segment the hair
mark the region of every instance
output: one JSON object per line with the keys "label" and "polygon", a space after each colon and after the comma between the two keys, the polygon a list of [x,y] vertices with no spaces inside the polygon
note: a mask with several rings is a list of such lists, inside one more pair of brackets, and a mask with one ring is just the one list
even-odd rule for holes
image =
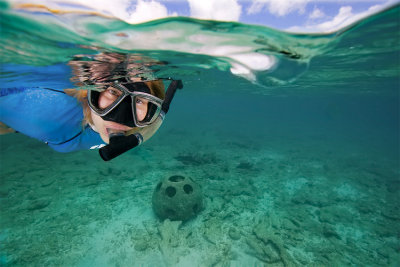
{"label": "hair", "polygon": [[87,101],[87,90],[68,89],[64,89],[65,93],[75,98],[81,103],[83,110],[84,117],[82,123],[83,126],[86,126],[88,124],[93,124],[93,122],[91,116],[91,111]]}
{"label": "hair", "polygon": [[[81,103],[83,110],[84,118],[81,125],[85,126],[88,124],[93,124],[93,122],[91,116],[91,110],[88,104],[87,97],[87,90],[68,89],[64,89],[65,93],[75,98]],[[156,80],[152,81],[145,81],[144,83],[149,87],[150,91],[151,94],[161,99],[165,99],[165,89],[162,80]]]}

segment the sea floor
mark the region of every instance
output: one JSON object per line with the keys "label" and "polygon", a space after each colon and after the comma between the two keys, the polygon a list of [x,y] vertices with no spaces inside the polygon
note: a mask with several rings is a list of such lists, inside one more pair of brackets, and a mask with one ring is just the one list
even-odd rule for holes
{"label": "sea floor", "polygon": [[[95,150],[60,155],[41,143],[18,134],[1,136],[0,195],[1,210],[0,231],[1,266],[258,266],[400,266],[400,219],[398,194],[400,189],[398,156],[388,156],[378,149],[361,147],[350,143],[328,140],[322,136],[304,139],[280,135],[246,142],[239,136],[234,139],[217,132],[201,132],[197,136],[182,130],[166,130],[139,148],[110,162],[103,162]],[[158,220],[152,210],[152,194],[159,180],[175,173],[190,177],[202,186],[205,207],[196,218],[184,223]]]}

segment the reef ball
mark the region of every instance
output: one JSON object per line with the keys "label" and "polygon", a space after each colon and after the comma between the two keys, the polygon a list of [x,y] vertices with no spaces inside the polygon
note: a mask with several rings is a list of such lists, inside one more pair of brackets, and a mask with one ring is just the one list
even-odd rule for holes
{"label": "reef ball", "polygon": [[191,179],[180,175],[175,175],[162,179],[157,185],[152,196],[153,210],[160,219],[165,219],[185,221],[197,215],[203,209],[203,198],[200,186]]}

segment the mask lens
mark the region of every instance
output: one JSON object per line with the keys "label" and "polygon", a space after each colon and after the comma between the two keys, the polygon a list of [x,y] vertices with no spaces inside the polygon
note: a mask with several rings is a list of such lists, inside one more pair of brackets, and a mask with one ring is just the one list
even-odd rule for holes
{"label": "mask lens", "polygon": [[110,87],[105,90],[106,91],[101,92],[102,96],[101,100],[98,104],[100,109],[105,109],[111,106],[112,105],[122,96],[123,92],[120,90],[111,86]]}
{"label": "mask lens", "polygon": [[125,95],[121,90],[115,87],[111,86],[110,86],[104,90],[101,91],[89,90],[88,98],[90,107],[98,113],[98,115],[104,115],[111,111],[114,108],[122,101]]}
{"label": "mask lens", "polygon": [[155,120],[158,116],[160,114],[161,108],[161,100],[155,98],[150,95],[144,95],[140,94],[142,95],[137,95],[133,97],[133,111],[137,125],[140,126],[144,126],[150,124],[155,121]]}

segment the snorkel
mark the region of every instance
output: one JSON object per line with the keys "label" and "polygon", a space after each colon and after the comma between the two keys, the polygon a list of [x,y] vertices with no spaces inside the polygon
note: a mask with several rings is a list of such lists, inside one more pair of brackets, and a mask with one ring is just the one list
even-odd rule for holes
{"label": "snorkel", "polygon": [[142,141],[143,137],[139,134],[134,134],[126,136],[123,132],[117,132],[110,133],[109,129],[106,130],[109,132],[109,144],[99,149],[99,153],[101,158],[105,161],[108,161],[135,147],[139,145]]}
{"label": "snorkel", "polygon": [[[125,135],[125,132],[111,129],[107,129],[109,136],[109,144],[99,149],[99,153],[101,157],[104,161],[108,161],[139,145],[143,142],[143,137],[140,133],[136,133],[129,135]],[[161,106],[161,111],[158,117],[161,123],[169,109],[170,104],[175,94],[177,89],[182,89],[183,85],[181,80],[174,80],[171,78],[162,78],[165,80],[171,80],[171,83],[168,88],[166,92],[165,98]],[[151,127],[150,125],[146,127]]]}

